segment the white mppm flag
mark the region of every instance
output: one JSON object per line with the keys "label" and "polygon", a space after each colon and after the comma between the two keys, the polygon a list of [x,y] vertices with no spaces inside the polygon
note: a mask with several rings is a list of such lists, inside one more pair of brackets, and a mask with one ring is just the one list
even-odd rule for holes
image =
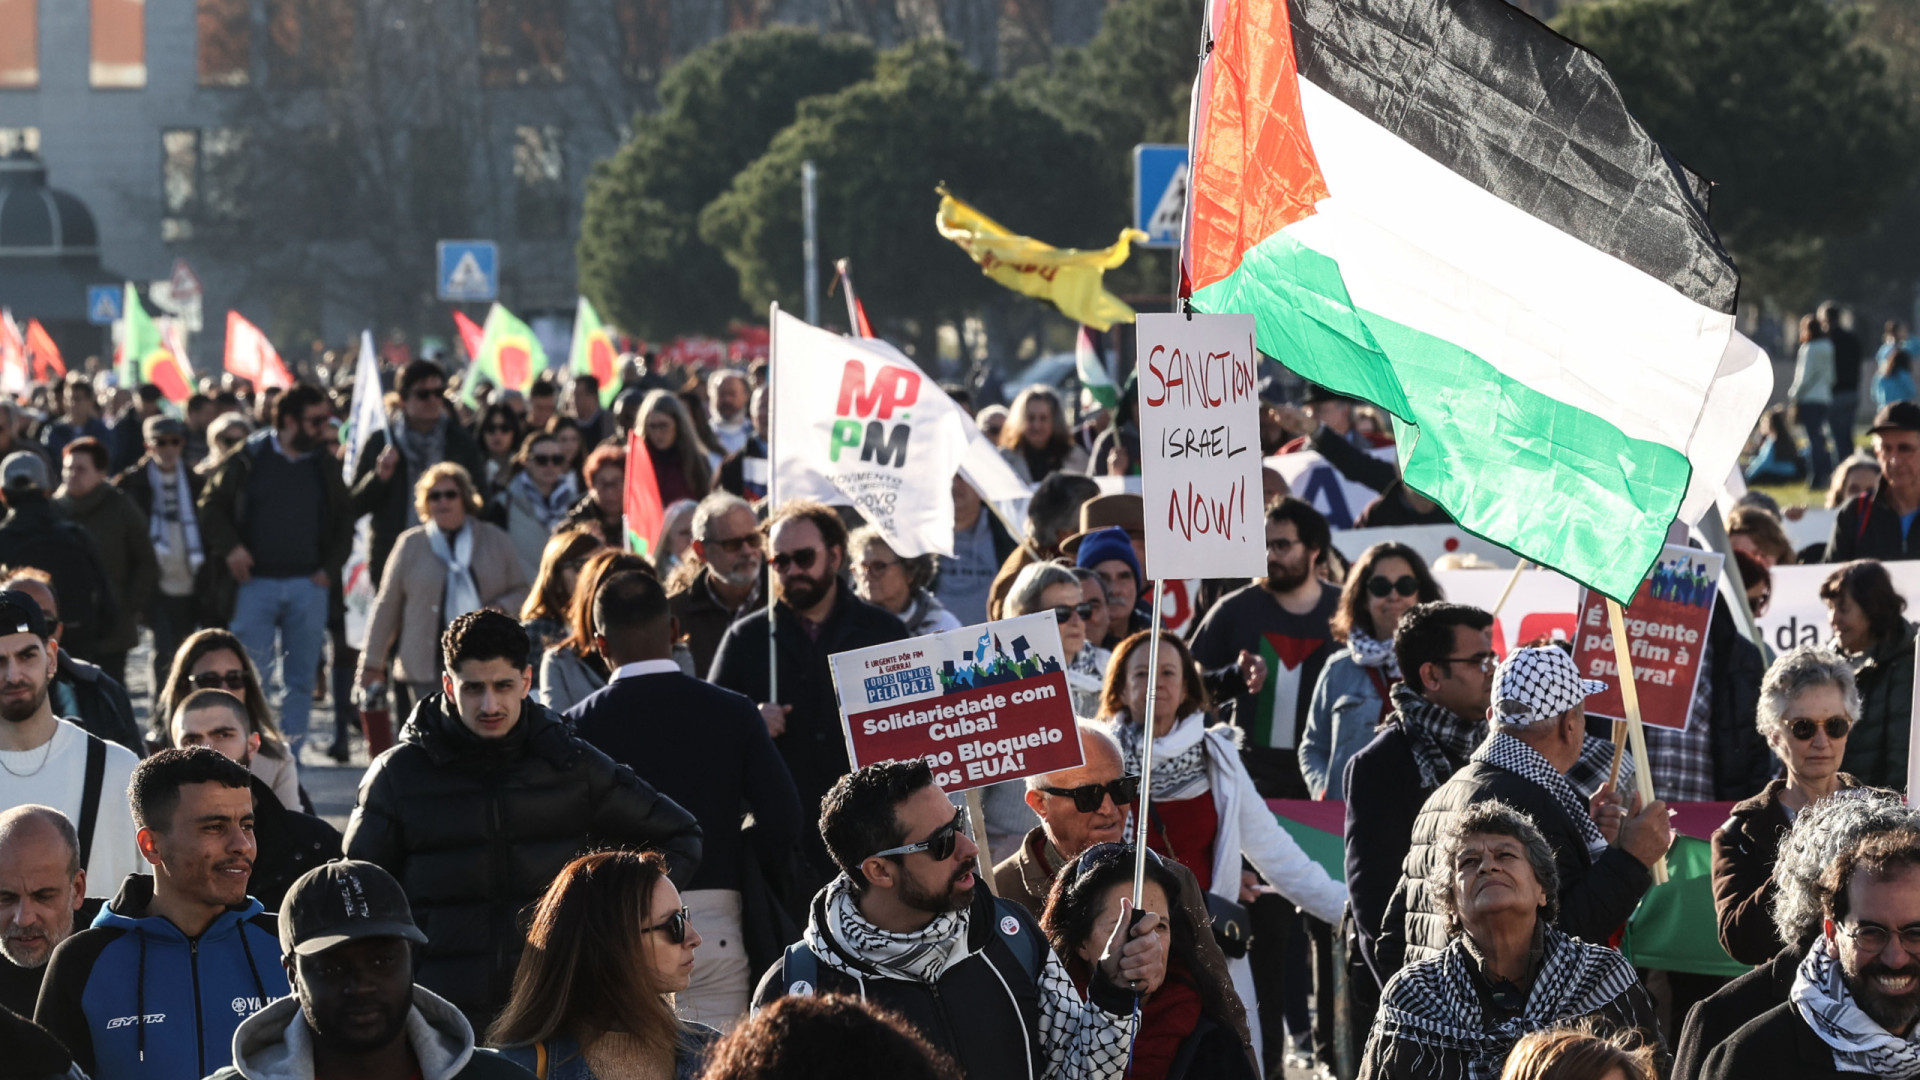
{"label": "white mppm flag", "polygon": [[387,422],[376,356],[370,331],[364,331],[356,369],[347,440],[343,455],[345,479],[351,485],[365,442],[375,430],[386,430]]}
{"label": "white mppm flag", "polygon": [[806,498],[857,508],[888,537],[890,546],[901,556],[953,553],[953,512],[951,480],[967,451],[974,424],[937,384],[904,355],[880,339],[856,339],[821,330],[779,310],[776,321],[771,369],[775,392],[772,450],[779,499]]}

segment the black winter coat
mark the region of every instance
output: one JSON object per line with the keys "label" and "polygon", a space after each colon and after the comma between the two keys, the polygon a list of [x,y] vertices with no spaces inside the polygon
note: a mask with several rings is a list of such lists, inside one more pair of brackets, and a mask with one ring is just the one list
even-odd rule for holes
{"label": "black winter coat", "polygon": [[1710,1052],[1697,1075],[1702,1080],[1752,1080],[1756,1078],[1789,1077],[1799,1080],[1819,1080],[1846,1075],[1872,1075],[1838,1070],[1832,1049],[1820,1039],[1789,1003],[1781,1003],[1748,1022]]}
{"label": "black winter coat", "polygon": [[[410,483],[404,457],[387,480],[379,479],[376,463],[389,445],[387,430],[373,432],[360,454],[351,486],[352,512],[356,519],[361,515],[372,515],[368,566],[373,581],[382,581],[386,562],[400,534],[418,523],[414,513],[414,494]],[[484,453],[470,431],[447,416],[442,417],[445,425],[444,460],[464,467],[477,487],[485,482]]]}
{"label": "black winter coat", "polygon": [[1826,554],[1827,563],[1840,563],[1865,558],[1887,561],[1920,558],[1920,537],[1904,534],[1899,515],[1887,490],[1886,481],[1881,479],[1871,499],[1861,495],[1842,505],[1834,519]]}
{"label": "black winter coat", "polygon": [[1416,819],[1432,789],[1425,788],[1403,729],[1396,725],[1382,732],[1348,760],[1343,780],[1345,793],[1345,874],[1361,957],[1376,980],[1375,995],[1398,967],[1383,967],[1376,958],[1380,932],[1406,860]]}
{"label": "black winter coat", "polygon": [[1555,926],[1568,935],[1601,945],[1627,920],[1653,881],[1648,867],[1622,848],[1608,847],[1596,861],[1590,857],[1579,829],[1549,792],[1519,775],[1484,762],[1473,762],[1452,776],[1426,800],[1414,824],[1411,843],[1401,879],[1390,902],[1376,949],[1376,959],[1387,973],[1442,951],[1450,939],[1446,922],[1427,891],[1426,874],[1432,849],[1446,821],[1476,803],[1496,799],[1530,815],[1555,853],[1559,880],[1559,915]]}
{"label": "black winter coat", "polygon": [[75,715],[70,718],[96,737],[124,746],[143,759],[148,752],[126,688],[101,669],[62,650],[58,655],[58,667],[51,693],[57,702],[64,690],[72,694]]}
{"label": "black winter coat", "polygon": [[64,518],[46,496],[28,492],[12,492],[6,497],[10,511],[0,523],[0,565],[37,567],[52,576],[62,618],[61,648],[82,657],[98,659],[100,642],[118,618],[117,607],[98,548],[91,535],[82,527]]}
{"label": "black winter coat", "polygon": [[664,851],[677,885],[689,881],[701,858],[700,828],[690,814],[595,748],[574,736],[554,713],[528,698],[521,703],[521,720],[505,737],[483,741],[466,729],[441,693],[419,701],[394,746],[376,759],[363,778],[345,837],[346,856],[376,863],[391,872],[407,892],[418,927],[429,937],[416,971],[416,981],[451,1001],[482,1031],[507,999],[524,941],[522,915],[568,862],[591,847],[613,845]]}
{"label": "black winter coat", "polygon": [[284,806],[267,783],[256,776],[250,781],[255,809],[254,831],[257,848],[247,893],[259,900],[269,912],[278,912],[288,888],[309,869],[343,856],[342,835],[323,819]]}
{"label": "black winter coat", "polygon": [[1715,605],[1707,637],[1712,656],[1709,674],[1709,726],[1716,801],[1739,801],[1753,796],[1775,775],[1779,763],[1756,726],[1757,707],[1767,663],[1756,644],[1740,632],[1724,605]]}
{"label": "black winter coat", "polygon": [[1675,1054],[1673,1080],[1697,1080],[1709,1054],[1749,1021],[1770,1009],[1786,1002],[1800,962],[1805,956],[1805,947],[1793,946],[1782,950],[1766,964],[1737,977],[1706,998],[1697,1002],[1688,1010]]}
{"label": "black winter coat", "polygon": [[1840,768],[1867,785],[1905,790],[1914,678],[1915,628],[1903,622],[1900,637],[1879,642],[1854,668],[1861,705],[1859,717],[1850,734]]}

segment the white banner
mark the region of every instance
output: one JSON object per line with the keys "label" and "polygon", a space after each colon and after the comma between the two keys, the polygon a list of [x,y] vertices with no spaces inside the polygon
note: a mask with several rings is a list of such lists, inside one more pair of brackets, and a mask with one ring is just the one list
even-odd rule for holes
{"label": "white banner", "polygon": [[1137,327],[1139,425],[1145,517],[1146,574],[1149,578],[1262,577],[1267,570],[1258,430],[1257,390],[1259,355],[1254,347],[1254,318],[1250,315],[1140,315]]}
{"label": "white banner", "polygon": [[1473,556],[1494,566],[1510,570],[1519,560],[1510,550],[1469,533],[1455,525],[1419,525],[1342,530],[1332,532],[1332,545],[1350,561],[1357,559],[1368,547],[1381,542],[1399,542],[1411,547],[1425,559],[1430,567],[1445,555]]}
{"label": "white banner", "polygon": [[[1350,529],[1355,518],[1381,493],[1373,489],[1345,478],[1321,455],[1309,449],[1268,457],[1263,464],[1276,470],[1286,481],[1291,492],[1320,511],[1335,531]],[[1395,447],[1387,446],[1370,450],[1371,455],[1380,460],[1397,463]]]}
{"label": "white banner", "polygon": [[[1493,648],[1504,657],[1513,648],[1540,639],[1573,640],[1580,586],[1570,579],[1552,570],[1530,569],[1522,572],[1495,622]],[[1512,575],[1511,569],[1484,569],[1474,570],[1434,571],[1433,576],[1448,601],[1470,605],[1491,611]]]}
{"label": "white banner", "polygon": [[[1834,563],[1802,566],[1776,566],[1770,569],[1771,599],[1767,612],[1756,620],[1767,642],[1778,654],[1800,645],[1827,642],[1833,637],[1828,621],[1828,609],[1818,595],[1821,582],[1838,568]],[[1914,617],[1916,602],[1920,602],[1920,561],[1901,560],[1884,562],[1896,591],[1909,602],[1908,618]]]}
{"label": "white banner", "polygon": [[855,339],[824,331],[780,310],[775,316],[770,374],[774,389],[771,448],[778,499],[806,498],[855,507],[885,534],[897,555],[953,554],[953,510],[950,480],[969,452],[972,421],[912,361],[880,339]]}
{"label": "white banner", "polygon": [[363,331],[360,351],[357,362],[352,400],[342,457],[346,483],[352,484],[362,449],[375,430],[386,431],[387,422],[377,360],[370,331]]}

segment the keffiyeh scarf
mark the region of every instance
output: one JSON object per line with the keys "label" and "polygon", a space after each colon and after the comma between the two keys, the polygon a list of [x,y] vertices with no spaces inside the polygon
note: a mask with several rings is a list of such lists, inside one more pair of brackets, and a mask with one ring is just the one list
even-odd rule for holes
{"label": "keffiyeh scarf", "polygon": [[1401,675],[1391,641],[1380,641],[1355,626],[1349,632],[1347,646],[1355,663],[1364,668],[1382,668],[1391,679],[1399,679]]}
{"label": "keffiyeh scarf", "polygon": [[431,552],[446,565],[446,580],[441,615],[442,626],[448,625],[460,616],[483,607],[471,569],[473,541],[473,524],[468,520],[449,542],[448,533],[436,526],[428,526]]}
{"label": "keffiyeh scarf", "polygon": [[[829,884],[822,897],[817,900],[803,938],[812,952],[823,962],[852,976],[863,977],[874,975],[932,985],[949,966],[966,958],[971,908],[936,915],[927,926],[911,934],[895,934],[878,928],[859,911],[850,879],[844,873]],[[852,967],[845,956],[855,956],[868,970]]]}
{"label": "keffiyeh scarf", "polygon": [[1470,1080],[1492,1080],[1499,1075],[1512,1045],[1525,1035],[1595,1013],[1625,994],[1638,980],[1632,966],[1619,952],[1573,939],[1549,926],[1542,926],[1543,956],[1522,1015],[1495,1022],[1485,1014],[1464,936],[1456,938],[1441,954],[1405,967],[1389,983],[1375,1024],[1379,1037],[1466,1056]]}
{"label": "keffiyeh scarf", "polygon": [[[1168,733],[1154,740],[1151,797],[1154,801],[1178,800],[1194,797],[1209,790],[1204,714],[1194,713],[1178,721]],[[1122,748],[1124,767],[1128,775],[1141,775],[1143,742],[1141,726],[1127,717],[1113,724],[1113,733]]]}
{"label": "keffiyeh scarf", "polygon": [[564,473],[550,494],[541,496],[529,473],[524,470],[515,474],[509,484],[510,492],[524,499],[532,509],[534,517],[546,531],[553,532],[580,495],[572,472]]}
{"label": "keffiyeh scarf", "polygon": [[1388,722],[1399,724],[1408,736],[1424,790],[1435,790],[1458,768],[1466,763],[1486,734],[1485,720],[1469,721],[1461,718],[1447,709],[1428,701],[1402,683],[1392,688],[1392,702],[1396,711]]}
{"label": "keffiyeh scarf", "polygon": [[182,530],[190,573],[197,573],[204,562],[204,553],[194,505],[184,465],[176,466],[171,497],[166,494],[167,485],[156,463],[150,459],[145,467],[149,488],[153,493],[153,513],[149,521],[150,540],[157,556],[169,556],[171,552],[170,524],[177,522]]}
{"label": "keffiyeh scarf", "polygon": [[[401,453],[406,471],[406,491],[412,491],[423,473],[434,464],[446,460],[446,429],[450,421],[445,415],[428,432],[417,432],[408,425],[403,415],[396,414],[389,418],[388,430],[390,443]],[[426,520],[419,517],[417,507],[410,506],[417,522]]]}
{"label": "keffiyeh scarf", "polygon": [[1586,845],[1590,859],[1597,860],[1607,847],[1607,841],[1592,820],[1589,805],[1565,776],[1552,766],[1543,755],[1521,740],[1503,732],[1497,732],[1472,755],[1473,761],[1486,763],[1513,773],[1538,785],[1549,793],[1578,828]]}
{"label": "keffiyeh scarf", "polygon": [[1788,997],[1796,1013],[1833,1052],[1837,1072],[1862,1072],[1889,1080],[1909,1080],[1920,1075],[1920,1041],[1891,1034],[1862,1010],[1845,984],[1843,971],[1826,937],[1818,938],[1799,966]]}

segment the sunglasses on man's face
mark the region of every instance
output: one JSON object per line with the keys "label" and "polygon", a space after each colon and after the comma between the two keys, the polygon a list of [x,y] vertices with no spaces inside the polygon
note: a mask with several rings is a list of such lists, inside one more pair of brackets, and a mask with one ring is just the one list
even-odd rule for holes
{"label": "sunglasses on man's face", "polygon": [[236,691],[241,691],[247,689],[247,680],[244,670],[234,669],[225,672],[215,671],[205,671],[192,676],[190,681],[197,689],[226,689]]}
{"label": "sunglasses on man's face", "polygon": [[181,448],[184,444],[184,440],[178,437],[162,437],[155,440],[152,445],[157,448]]}
{"label": "sunglasses on man's face", "polygon": [[535,454],[528,457],[529,464],[539,467],[557,467],[565,464],[566,460],[565,455],[555,454]]}
{"label": "sunglasses on man's face", "polygon": [[706,546],[716,548],[729,555],[738,554],[743,547],[749,547],[759,551],[763,545],[762,537],[757,533],[750,533],[742,536],[724,539],[710,539],[702,541]]}
{"label": "sunglasses on man's face", "polygon": [[659,924],[642,928],[642,933],[663,932],[673,945],[684,944],[690,924],[690,908],[682,907]]}
{"label": "sunglasses on man's face", "polygon": [[438,399],[444,394],[444,386],[424,386],[413,389],[409,395],[414,401],[424,401]]}
{"label": "sunglasses on man's face", "polygon": [[1385,598],[1396,592],[1403,597],[1412,597],[1419,592],[1419,582],[1411,575],[1403,575],[1396,579],[1390,579],[1382,575],[1371,577],[1367,583],[1367,591],[1373,598]]}
{"label": "sunglasses on man's face", "polygon": [[1104,784],[1096,783],[1070,788],[1042,787],[1041,791],[1053,796],[1072,799],[1076,810],[1082,813],[1094,813],[1100,810],[1107,798],[1111,797],[1115,806],[1120,807],[1131,805],[1138,799],[1140,776],[1123,776]]}
{"label": "sunglasses on man's face", "polygon": [[456,489],[440,489],[427,492],[427,501],[435,503],[440,502],[457,501],[460,497],[460,492]]}
{"label": "sunglasses on man's face", "polygon": [[967,829],[968,817],[965,808],[957,808],[954,817],[948,822],[935,830],[919,843],[909,844],[876,852],[871,857],[883,857],[902,856],[917,852],[925,852],[934,862],[943,862],[951,858],[956,850],[959,833]]}
{"label": "sunglasses on man's face", "polygon": [[773,556],[770,561],[779,572],[785,573],[794,568],[804,572],[812,568],[820,553],[820,549],[811,547],[788,553],[780,553]]}
{"label": "sunglasses on man's face", "polygon": [[1796,741],[1809,742],[1814,738],[1817,730],[1823,725],[1829,739],[1837,740],[1847,737],[1851,727],[1851,721],[1843,716],[1833,716],[1819,722],[1811,718],[1797,718],[1789,726],[1789,732]]}
{"label": "sunglasses on man's face", "polygon": [[1090,602],[1083,602],[1076,605],[1056,605],[1052,609],[1058,624],[1065,625],[1077,616],[1083,621],[1091,618],[1095,605]]}

